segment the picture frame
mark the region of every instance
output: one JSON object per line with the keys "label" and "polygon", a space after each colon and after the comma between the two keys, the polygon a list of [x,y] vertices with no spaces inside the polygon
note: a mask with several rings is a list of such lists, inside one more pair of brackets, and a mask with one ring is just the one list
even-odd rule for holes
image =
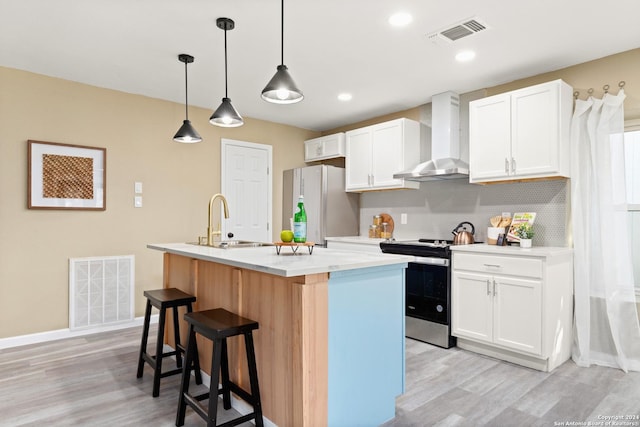
{"label": "picture frame", "polygon": [[106,210],[106,148],[28,140],[28,181],[27,190],[28,209],[47,209]]}

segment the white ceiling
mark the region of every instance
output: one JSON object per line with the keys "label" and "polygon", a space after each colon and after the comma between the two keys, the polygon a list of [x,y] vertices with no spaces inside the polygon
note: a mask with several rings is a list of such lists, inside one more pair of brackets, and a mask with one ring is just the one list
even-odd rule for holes
{"label": "white ceiling", "polygon": [[[184,65],[177,60],[178,53],[193,54],[195,62],[189,65],[189,103],[214,111],[224,95],[224,32],[216,27],[216,17],[228,17],[236,21],[236,28],[228,33],[229,95],[241,115],[315,130],[324,130],[428,103],[432,95],[449,90],[463,93],[550,71],[640,47],[640,0],[538,0],[534,1],[476,0],[289,0],[285,2],[284,62],[306,97],[301,103],[289,105],[268,104],[259,95],[280,62],[280,1],[269,0],[0,0],[0,65],[136,94],[184,103]],[[451,43],[430,41],[426,35],[473,17],[488,25],[489,29]],[[387,22],[389,15],[402,9],[413,14],[413,22],[405,28],[392,28]],[[474,49],[478,54],[472,63],[456,63],[453,55],[463,49]],[[345,103],[336,99],[342,91],[353,93],[353,100]]]}

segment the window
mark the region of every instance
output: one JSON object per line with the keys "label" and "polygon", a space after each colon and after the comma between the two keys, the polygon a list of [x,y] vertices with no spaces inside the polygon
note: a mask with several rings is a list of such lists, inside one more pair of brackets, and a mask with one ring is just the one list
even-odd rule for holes
{"label": "window", "polygon": [[627,122],[625,129],[624,141],[625,145],[625,164],[627,199],[627,207],[629,214],[629,220],[631,236],[633,267],[636,290],[636,295],[640,296],[640,119],[632,122]]}

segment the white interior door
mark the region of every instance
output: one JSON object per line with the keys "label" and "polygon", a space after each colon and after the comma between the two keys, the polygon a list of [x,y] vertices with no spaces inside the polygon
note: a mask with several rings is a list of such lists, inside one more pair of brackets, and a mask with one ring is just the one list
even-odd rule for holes
{"label": "white interior door", "polygon": [[271,178],[272,162],[272,146],[233,140],[221,139],[221,184],[222,192],[228,200],[229,214],[229,219],[225,220],[222,225],[223,239],[231,232],[235,239],[268,242],[272,241],[271,231],[272,215],[271,211],[272,201],[272,182]]}

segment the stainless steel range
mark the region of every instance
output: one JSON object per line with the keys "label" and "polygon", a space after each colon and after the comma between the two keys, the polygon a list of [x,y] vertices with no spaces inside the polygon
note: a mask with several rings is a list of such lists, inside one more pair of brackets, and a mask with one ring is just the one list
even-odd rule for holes
{"label": "stainless steel range", "polygon": [[451,336],[451,279],[450,268],[451,252],[449,248],[453,241],[447,240],[420,239],[415,241],[387,241],[379,243],[383,253],[411,255],[416,257],[414,262],[409,263],[406,272],[405,333],[407,337],[433,344],[445,348],[449,348],[456,345],[456,338]]}

